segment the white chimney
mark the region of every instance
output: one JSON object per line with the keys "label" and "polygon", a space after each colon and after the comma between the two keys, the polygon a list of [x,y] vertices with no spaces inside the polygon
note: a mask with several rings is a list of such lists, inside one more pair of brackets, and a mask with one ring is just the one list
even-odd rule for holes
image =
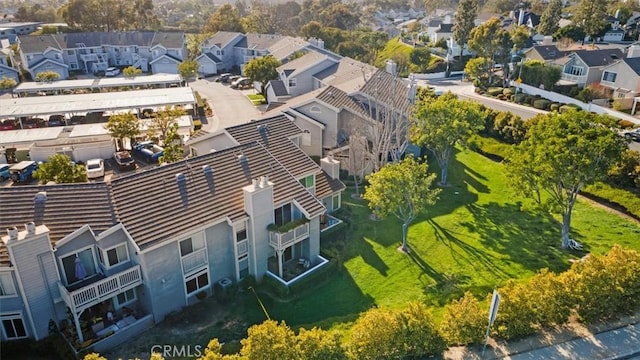
{"label": "white chimney", "polygon": [[16,227],[12,227],[7,229],[7,233],[10,241],[15,240],[17,240],[18,236],[18,230]]}
{"label": "white chimney", "polygon": [[385,67],[385,71],[395,76],[397,73],[397,65],[395,61],[391,59],[388,59],[386,62]]}
{"label": "white chimney", "polygon": [[259,180],[258,178],[254,178],[253,180],[252,178],[252,184],[255,190],[256,189],[259,187]]}
{"label": "white chimney", "polygon": [[260,187],[263,188],[267,187],[268,185],[268,176],[266,175],[262,176],[261,175],[260,182]]}
{"label": "white chimney", "polygon": [[553,41],[553,37],[551,36],[544,36],[542,41],[542,45],[552,45]]}
{"label": "white chimney", "polygon": [[340,163],[339,161],[334,159],[332,154],[331,156],[331,154],[326,157],[321,159],[320,162],[321,168],[328,174],[330,178],[334,179],[338,179],[340,175]]}
{"label": "white chimney", "polygon": [[627,57],[630,58],[640,57],[640,45],[631,45],[628,50]]}
{"label": "white chimney", "polygon": [[524,9],[521,9],[519,10],[518,25],[522,25],[524,21]]}
{"label": "white chimney", "polygon": [[26,230],[29,235],[35,235],[36,230],[36,226],[34,222],[27,222],[25,226]]}

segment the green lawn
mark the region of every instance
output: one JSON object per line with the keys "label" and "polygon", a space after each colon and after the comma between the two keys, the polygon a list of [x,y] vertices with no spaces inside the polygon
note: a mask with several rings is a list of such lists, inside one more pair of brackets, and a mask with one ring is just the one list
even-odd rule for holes
{"label": "green lawn", "polygon": [[[403,307],[409,301],[420,300],[432,305],[436,316],[440,315],[444,304],[467,291],[483,296],[510,278],[522,279],[531,276],[540,268],[547,267],[555,271],[563,271],[569,267],[568,259],[582,257],[584,252],[564,251],[560,249],[560,229],[556,219],[546,214],[523,210],[507,188],[502,165],[471,151],[457,152],[450,169],[450,187],[445,188],[438,202],[429,213],[414,222],[409,231],[409,243],[413,251],[409,256],[396,251],[401,239],[401,223],[392,218],[377,222],[370,220],[365,201],[351,198],[350,192],[344,193],[342,215],[350,219],[344,246],[339,240],[321,244],[323,248],[334,247],[341,249],[340,262],[344,264],[334,277],[306,293],[285,301],[275,299],[263,291],[257,292],[272,319],[284,320],[291,326],[320,326],[324,328],[347,328],[359,313],[373,306]],[[220,306],[211,298],[153,329],[133,349],[142,349],[153,341],[159,341],[170,333],[172,343],[204,344],[212,337],[219,337],[224,341],[241,338],[248,324],[260,322],[266,318],[253,294],[246,292],[238,295],[232,304]],[[600,209],[579,203],[573,213],[573,237],[582,242],[588,252],[605,253],[614,243],[640,250],[640,225]],[[176,335],[176,324],[182,330]]]}

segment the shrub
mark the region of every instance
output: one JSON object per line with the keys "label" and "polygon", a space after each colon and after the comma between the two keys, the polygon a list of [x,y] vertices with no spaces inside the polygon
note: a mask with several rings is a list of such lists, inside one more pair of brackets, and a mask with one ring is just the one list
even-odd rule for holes
{"label": "shrub", "polygon": [[555,102],[550,105],[550,111],[559,111],[560,105],[560,104]]}
{"label": "shrub", "polygon": [[[498,291],[501,296],[500,308],[494,326],[494,330],[498,337],[505,339],[509,339],[521,337],[532,334],[536,331],[535,326],[535,318],[531,302],[532,293],[539,290],[530,288],[527,284],[519,284],[512,280],[510,280],[501,288]],[[492,295],[488,295],[489,302]]]}
{"label": "shrub", "polygon": [[512,144],[519,143],[524,139],[527,130],[524,121],[520,117],[509,112],[501,112],[495,117],[493,130],[499,135],[499,139],[507,143]]}
{"label": "shrub", "polygon": [[559,112],[562,113],[563,113],[572,109],[577,110],[579,110],[583,109],[579,106],[575,104],[566,104],[561,106],[560,105]]}
{"label": "shrub", "polygon": [[630,129],[634,127],[635,125],[636,124],[631,121],[623,119],[621,119],[618,121],[618,125],[623,129]]}
{"label": "shrub", "polygon": [[505,100],[505,95],[501,93],[497,95],[496,98],[500,100]]}
{"label": "shrub", "polygon": [[514,94],[515,92],[514,88],[505,88],[502,93],[507,96],[510,95]]}
{"label": "shrub", "polygon": [[551,102],[551,101],[544,99],[538,99],[540,100],[535,100],[532,105],[533,105],[534,108],[544,110],[548,110],[550,106]]}
{"label": "shrub", "polygon": [[486,309],[480,306],[480,302],[469,292],[466,292],[463,297],[445,306],[441,327],[442,334],[449,344],[458,344],[462,345],[474,343],[478,344],[483,341],[487,321],[486,314]]}
{"label": "shrub", "polygon": [[487,91],[487,93],[491,96],[495,97],[499,95],[500,94],[502,94],[504,89],[502,88],[489,88]]}
{"label": "shrub", "polygon": [[514,102],[515,96],[516,95],[511,94],[510,96],[509,94],[509,99],[508,99],[509,101]]}
{"label": "shrub", "polygon": [[526,95],[521,93],[514,95],[514,101],[519,104],[521,104],[525,102],[526,100]]}

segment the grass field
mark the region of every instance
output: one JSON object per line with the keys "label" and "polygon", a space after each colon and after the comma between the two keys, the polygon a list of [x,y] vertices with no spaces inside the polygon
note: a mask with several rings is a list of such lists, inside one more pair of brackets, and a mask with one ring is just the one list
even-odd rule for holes
{"label": "grass field", "polygon": [[[524,210],[508,189],[501,164],[494,162],[475,152],[465,151],[457,153],[450,166],[450,186],[445,188],[437,204],[409,228],[410,256],[397,251],[401,238],[401,226],[398,220],[391,218],[380,221],[371,221],[365,201],[344,194],[342,215],[349,218],[348,236],[340,260],[344,266],[334,277],[305,294],[284,302],[271,297],[263,292],[258,293],[271,318],[285,321],[292,326],[320,326],[324,328],[347,328],[359,313],[375,305],[400,308],[410,301],[421,300],[433,306],[436,317],[440,316],[444,304],[468,291],[482,297],[510,278],[525,279],[544,267],[561,272],[569,267],[569,259],[582,257],[585,252],[565,251],[560,249],[560,228],[556,219],[548,214]],[[220,337],[225,341],[242,337],[245,326],[266,319],[253,293],[240,293],[233,305],[220,306],[212,299],[186,310],[185,314],[150,331],[144,341],[158,341],[164,336],[172,336],[172,342],[205,343],[212,337]],[[574,211],[572,236],[584,244],[587,252],[605,253],[614,243],[640,250],[640,225],[580,202]],[[179,337],[172,329],[181,323],[183,331]],[[339,246],[340,242],[330,242],[322,247]]]}

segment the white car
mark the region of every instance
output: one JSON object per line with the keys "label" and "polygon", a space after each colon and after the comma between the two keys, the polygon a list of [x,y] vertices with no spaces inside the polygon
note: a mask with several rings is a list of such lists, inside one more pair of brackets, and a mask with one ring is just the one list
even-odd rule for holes
{"label": "white car", "polygon": [[103,177],[105,173],[104,166],[104,161],[101,159],[92,159],[87,161],[85,166],[86,168],[86,172],[88,180],[89,179],[93,179]]}
{"label": "white car", "polygon": [[114,77],[120,74],[121,72],[119,68],[114,67],[110,67],[105,70],[105,76],[108,77]]}

